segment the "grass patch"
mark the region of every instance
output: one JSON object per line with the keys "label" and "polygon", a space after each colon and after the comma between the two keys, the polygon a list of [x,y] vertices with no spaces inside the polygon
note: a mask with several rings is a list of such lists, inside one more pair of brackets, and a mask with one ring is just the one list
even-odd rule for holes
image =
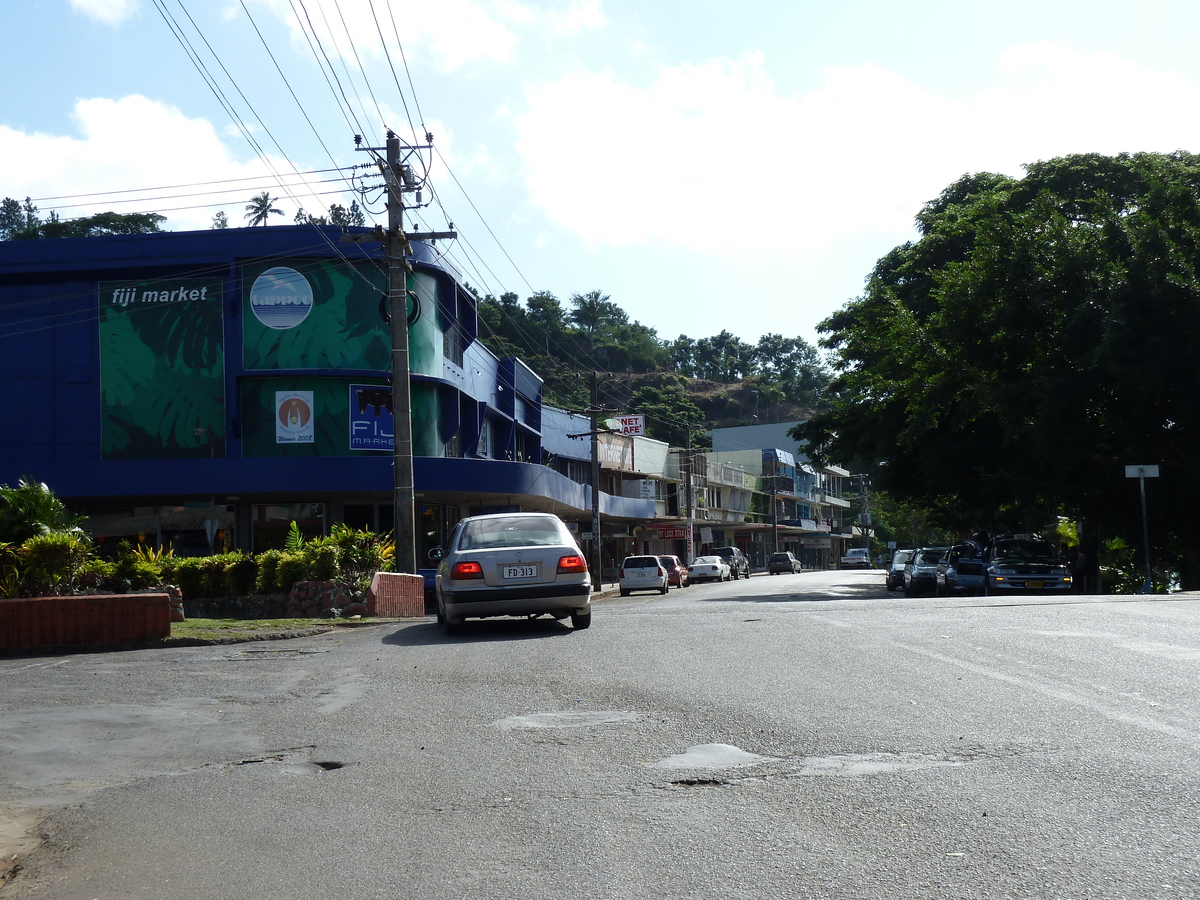
{"label": "grass patch", "polygon": [[193,618],[182,622],[172,622],[171,627],[171,637],[202,641],[213,640],[262,639],[271,635],[302,631],[310,631],[315,628],[330,628],[336,623],[330,619],[310,618],[247,619],[217,619]]}

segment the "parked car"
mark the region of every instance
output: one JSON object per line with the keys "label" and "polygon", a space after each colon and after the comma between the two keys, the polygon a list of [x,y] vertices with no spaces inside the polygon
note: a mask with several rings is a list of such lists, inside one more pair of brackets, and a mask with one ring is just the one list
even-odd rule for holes
{"label": "parked car", "polygon": [[871,562],[868,548],[848,548],[840,558],[840,567],[844,569],[851,568],[871,568]]}
{"label": "parked car", "polygon": [[943,547],[932,547],[916,549],[904,566],[904,592],[906,596],[915,596],[919,594],[935,594],[937,583],[936,577],[938,563],[949,548]]}
{"label": "parked car", "polygon": [[966,541],[950,547],[939,562],[936,575],[936,590],[938,595],[969,594],[981,594],[985,593],[986,577],[985,548],[975,541]]}
{"label": "parked car", "polygon": [[741,550],[735,547],[718,547],[711,550],[711,555],[720,556],[729,566],[733,580],[741,577],[750,578],[748,559]]}
{"label": "parked car", "polygon": [[687,568],[677,556],[671,555],[658,556],[659,561],[667,571],[669,584],[674,587],[689,587],[690,581]]}
{"label": "parked car", "polygon": [[661,594],[667,593],[669,589],[668,573],[656,556],[645,555],[625,557],[618,572],[620,596],[629,596],[634,590],[654,590]]}
{"label": "parked car", "polygon": [[896,550],[885,573],[885,585],[888,591],[904,587],[904,567],[909,560],[916,551],[912,549]]}
{"label": "parked car", "polygon": [[552,513],[504,513],[463,518],[456,526],[443,551],[436,551],[439,562],[435,582],[438,621],[448,634],[457,632],[466,618],[549,615],[557,619],[570,618],[574,629],[587,628],[591,622],[591,578],[585,559],[564,522]]}
{"label": "parked car", "polygon": [[768,560],[768,573],[772,575],[785,573],[794,573],[802,571],[802,566],[799,560],[791,552],[782,551],[773,553]]}
{"label": "parked car", "polygon": [[986,572],[986,593],[991,594],[1020,593],[1049,593],[1070,592],[1072,587],[1072,573],[1068,563],[1051,544],[1035,534],[1004,535],[993,540],[989,548]]}
{"label": "parked car", "polygon": [[705,581],[731,581],[731,570],[728,563],[721,557],[713,555],[697,557],[688,568],[690,580],[694,582]]}

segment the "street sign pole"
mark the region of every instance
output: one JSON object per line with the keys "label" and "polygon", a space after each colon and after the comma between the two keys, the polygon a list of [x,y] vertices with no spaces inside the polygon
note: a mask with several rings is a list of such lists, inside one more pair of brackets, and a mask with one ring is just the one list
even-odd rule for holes
{"label": "street sign pole", "polygon": [[1127,478],[1137,477],[1139,482],[1143,530],[1146,579],[1140,593],[1148,594],[1153,592],[1152,573],[1145,485],[1145,478],[1159,477],[1159,465],[1143,465],[1141,466],[1125,466],[1125,474]]}

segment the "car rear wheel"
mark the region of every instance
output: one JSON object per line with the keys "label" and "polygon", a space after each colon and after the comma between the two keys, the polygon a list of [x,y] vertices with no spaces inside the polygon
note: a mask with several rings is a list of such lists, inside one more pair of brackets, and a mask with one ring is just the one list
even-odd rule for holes
{"label": "car rear wheel", "polygon": [[669,586],[666,582],[660,587],[659,592],[661,594],[667,594],[669,590]]}
{"label": "car rear wheel", "polygon": [[590,610],[581,613],[573,611],[570,615],[572,627],[577,630],[587,629],[591,623],[591,611]]}

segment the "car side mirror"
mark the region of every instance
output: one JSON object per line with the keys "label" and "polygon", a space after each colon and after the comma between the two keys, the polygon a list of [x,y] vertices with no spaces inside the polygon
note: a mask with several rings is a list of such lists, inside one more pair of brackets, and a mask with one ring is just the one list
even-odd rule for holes
{"label": "car side mirror", "polygon": [[445,554],[443,547],[435,547],[428,551],[427,558],[432,561],[438,561],[444,558]]}

